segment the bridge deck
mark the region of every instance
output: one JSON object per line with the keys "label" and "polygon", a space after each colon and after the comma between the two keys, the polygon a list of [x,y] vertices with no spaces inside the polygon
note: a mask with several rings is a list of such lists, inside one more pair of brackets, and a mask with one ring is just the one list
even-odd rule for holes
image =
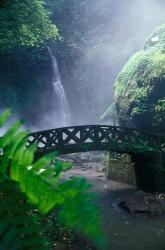
{"label": "bridge deck", "polygon": [[71,153],[89,151],[104,150],[123,153],[127,153],[131,154],[138,153],[148,154],[160,151],[161,149],[160,136],[147,132],[134,129],[114,126],[98,125],[85,125],[83,126],[76,126],[60,128],[42,131],[31,133],[29,136],[29,145],[34,144],[34,143],[38,145],[38,154],[42,155],[49,152],[56,151],[60,154],[64,154]]}

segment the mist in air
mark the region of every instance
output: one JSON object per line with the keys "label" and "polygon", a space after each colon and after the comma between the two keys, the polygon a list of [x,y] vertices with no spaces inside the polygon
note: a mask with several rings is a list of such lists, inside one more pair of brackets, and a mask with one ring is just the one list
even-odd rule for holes
{"label": "mist in air", "polygon": [[[142,49],[147,36],[158,26],[165,22],[165,0],[95,0],[93,1],[89,1],[85,12],[84,13],[84,17],[86,20],[86,27],[84,47],[84,53],[81,61],[79,64],[81,74],[85,76],[82,84],[83,86],[77,95],[77,99],[73,96],[70,97],[70,102],[73,111],[72,115],[74,124],[89,124],[100,123],[99,118],[105,110],[113,101],[113,88],[116,77],[129,58],[136,52]],[[79,105],[80,99],[82,104]]]}
{"label": "mist in air", "polygon": [[[52,53],[57,63],[55,68],[51,56],[47,65],[40,61],[27,72],[23,69],[25,75],[23,81],[21,77],[20,84],[15,84],[16,91],[15,96],[18,97],[15,118],[25,118],[25,125],[35,131],[73,125],[90,124],[100,124],[100,118],[105,111],[111,104],[114,98],[114,83],[117,76],[124,65],[133,54],[142,49],[146,39],[151,32],[157,27],[165,22],[165,0],[80,0],[77,2],[75,0],[72,13],[76,17],[68,17],[74,22],[74,26],[70,29],[71,34],[67,33],[65,38],[66,42],[64,47],[59,47],[60,49],[53,48]],[[68,56],[68,49],[72,54],[72,49],[66,45],[70,38],[74,38],[80,32],[81,37],[78,46],[73,44],[74,57],[78,56],[76,63]],[[64,23],[67,31],[65,16],[59,15],[59,24]],[[9,64],[10,71],[14,71],[15,63],[14,61]],[[53,20],[58,28],[58,14],[57,20]],[[76,11],[82,12],[80,17]],[[56,17],[56,9],[54,9],[54,14]],[[63,34],[59,28],[61,37]],[[60,40],[60,46],[64,46]],[[41,55],[47,52],[41,51]],[[67,0],[66,1],[66,12],[67,10]],[[9,77],[12,78],[11,72]],[[74,7],[78,4],[78,8]],[[45,51],[49,50],[45,47]],[[27,58],[31,58],[30,54]],[[67,24],[72,26],[72,23]],[[21,86],[22,92],[20,90]]]}

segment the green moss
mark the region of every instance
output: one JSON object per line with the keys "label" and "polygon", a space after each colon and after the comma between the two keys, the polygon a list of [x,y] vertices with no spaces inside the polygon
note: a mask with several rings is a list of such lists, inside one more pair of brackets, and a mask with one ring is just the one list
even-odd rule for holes
{"label": "green moss", "polygon": [[164,126],[165,120],[165,98],[164,98],[160,100],[159,100],[155,107],[155,108],[154,112],[155,110],[154,117],[154,122],[155,126],[159,126],[161,124],[163,126]]}
{"label": "green moss", "polygon": [[[145,45],[145,49],[135,54],[128,62],[118,76],[115,83],[115,94],[117,111],[119,116],[125,115],[129,121],[130,119],[134,125],[144,127],[153,127],[158,125],[162,126],[162,122],[165,123],[164,118],[160,118],[161,115],[157,116],[156,114],[158,111],[159,102],[165,95],[165,25],[162,25],[154,32],[150,36]],[[158,41],[152,44],[152,40],[153,36]]]}
{"label": "green moss", "polygon": [[162,25],[157,28],[157,29],[153,31],[146,41],[144,47],[144,49],[147,49],[158,44],[160,44],[164,46],[165,48],[165,24],[162,24]]}
{"label": "green moss", "polygon": [[[124,67],[117,79],[115,85],[115,97],[117,98],[121,96],[133,94],[134,98],[139,97],[139,93],[140,91],[140,96],[145,96],[149,94],[148,91],[149,91],[148,84],[153,85],[154,81],[154,77],[156,77],[163,78],[165,73],[165,50],[160,46],[156,46],[146,51],[141,51],[135,54],[128,62]],[[132,89],[127,89],[130,87]]]}

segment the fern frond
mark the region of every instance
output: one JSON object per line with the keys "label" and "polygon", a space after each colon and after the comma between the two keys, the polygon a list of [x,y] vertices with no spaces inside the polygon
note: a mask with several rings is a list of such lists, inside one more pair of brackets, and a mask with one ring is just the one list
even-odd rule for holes
{"label": "fern frond", "polygon": [[[19,182],[21,189],[28,197],[30,201],[38,206],[42,213],[47,213],[51,210],[56,207],[60,207],[60,220],[68,226],[73,228],[77,228],[78,230],[87,234],[99,245],[99,244],[103,245],[102,239],[104,238],[101,229],[100,225],[99,214],[96,208],[93,204],[93,197],[92,193],[88,192],[90,185],[86,183],[85,179],[79,178],[74,178],[71,180],[65,180],[65,182],[61,183],[58,182],[60,176],[63,170],[62,165],[60,169],[58,164],[54,166],[51,163],[54,158],[53,155],[49,155],[49,159],[44,157],[29,167],[24,167],[20,164],[13,165],[11,168],[11,178]],[[27,148],[26,154],[28,154],[28,150]],[[98,235],[100,236],[98,239]]]}
{"label": "fern frond", "polygon": [[4,250],[11,249],[15,250],[28,249],[48,249],[48,243],[43,234],[44,231],[40,223],[41,219],[39,215],[37,215],[32,212],[35,208],[35,207],[27,203],[26,198],[20,191],[17,184],[12,181],[8,181],[0,185],[1,192],[0,195],[0,249],[6,249]]}
{"label": "fern frond", "polygon": [[0,127],[2,127],[6,122],[10,116],[11,114],[10,109],[5,110],[1,115],[0,118]]}
{"label": "fern frond", "polygon": [[[56,154],[52,153],[34,162],[34,157],[36,148],[35,146],[27,147],[27,133],[19,130],[21,123],[16,121],[0,140],[0,148],[3,148],[4,153],[2,157],[0,157],[0,165],[1,183],[7,179],[18,183],[21,190],[28,198],[31,203],[38,207],[43,214],[46,214],[54,208],[60,208],[59,217],[67,226],[75,228],[81,232],[85,233],[96,242],[98,246],[104,246],[106,242],[100,226],[100,220],[98,211],[92,202],[95,195],[88,191],[90,187],[83,178],[75,178],[61,182],[60,177],[62,173],[68,166],[63,164],[59,161],[55,160],[55,164],[52,163],[55,158]],[[16,229],[11,223],[10,231],[11,229],[11,234],[17,235]],[[11,208],[15,204],[11,203]],[[23,243],[27,240],[23,238]],[[19,204],[19,200],[17,200],[17,205]],[[20,203],[22,207],[24,204]],[[11,216],[15,217],[15,214]]]}

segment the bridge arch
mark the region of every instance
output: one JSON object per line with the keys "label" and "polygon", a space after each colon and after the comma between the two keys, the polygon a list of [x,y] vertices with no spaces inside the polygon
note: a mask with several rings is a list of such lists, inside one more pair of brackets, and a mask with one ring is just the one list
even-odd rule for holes
{"label": "bridge arch", "polygon": [[37,144],[37,151],[36,156],[39,157],[45,154],[55,151],[60,155],[72,153],[84,152],[91,151],[108,151],[120,153],[126,153],[131,155],[135,164],[135,173],[137,181],[137,186],[141,189],[150,189],[151,191],[155,189],[157,172],[156,174],[157,169],[158,159],[161,151],[160,146],[160,140],[159,136],[150,133],[135,129],[115,126],[97,125],[85,125],[81,126],[74,126],[54,129],[36,132],[30,134],[28,144]]}
{"label": "bridge arch", "polygon": [[60,128],[36,132],[29,134],[29,145],[34,143],[38,145],[38,151],[41,155],[49,152],[56,151],[60,154],[64,154],[80,152],[93,151],[106,150],[114,152],[134,154],[132,153],[143,153],[148,154],[159,151],[159,146],[157,137],[153,134],[141,131],[134,129],[127,128],[114,126],[98,125],[84,125],[82,126],[76,126]]}

